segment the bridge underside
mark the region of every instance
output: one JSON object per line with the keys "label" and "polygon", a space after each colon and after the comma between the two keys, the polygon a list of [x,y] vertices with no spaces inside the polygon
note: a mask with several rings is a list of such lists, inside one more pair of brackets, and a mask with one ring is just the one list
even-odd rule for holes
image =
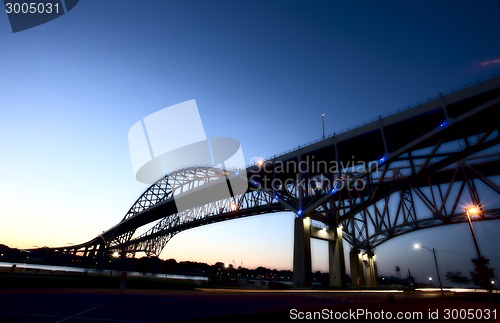
{"label": "bridge underside", "polygon": [[[195,227],[217,222],[271,212],[290,211],[297,215],[295,225],[294,278],[296,287],[310,286],[310,238],[329,240],[330,280],[331,286],[345,286],[345,271],[342,241],[346,241],[353,248],[350,257],[352,282],[357,285],[375,285],[377,273],[374,252],[375,248],[391,238],[417,230],[467,221],[464,207],[473,205],[482,210],[474,221],[492,220],[500,217],[500,205],[482,203],[482,196],[493,196],[497,200],[500,193],[498,178],[500,174],[500,78],[497,77],[438,98],[418,106],[337,135],[248,167],[245,179],[249,183],[246,193],[206,202],[202,197],[207,190],[227,185],[228,178],[238,178],[238,172],[209,167],[188,168],[168,175],[151,186],[134,204],[121,222],[101,235],[83,244],[53,249],[80,254],[93,259],[104,259],[116,251],[125,258],[142,252],[149,256],[159,256],[166,244],[176,233]],[[198,205],[181,212],[177,210],[175,200],[183,198],[199,201]],[[137,229],[148,224],[155,224],[140,236],[135,234]],[[313,223],[319,223],[324,229],[317,229]]]}

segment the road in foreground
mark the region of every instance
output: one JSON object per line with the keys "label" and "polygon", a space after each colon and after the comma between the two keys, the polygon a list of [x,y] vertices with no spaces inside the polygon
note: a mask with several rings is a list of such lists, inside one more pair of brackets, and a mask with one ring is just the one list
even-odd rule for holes
{"label": "road in foreground", "polygon": [[198,321],[229,322],[254,320],[291,321],[311,318],[342,321],[384,321],[389,320],[414,322],[437,321],[455,321],[461,318],[469,322],[500,322],[497,311],[486,295],[455,294],[447,293],[443,298],[439,293],[419,292],[344,292],[301,290],[228,290],[218,289],[176,290],[130,290],[108,289],[2,289],[0,293],[0,322],[160,322],[179,322]]}

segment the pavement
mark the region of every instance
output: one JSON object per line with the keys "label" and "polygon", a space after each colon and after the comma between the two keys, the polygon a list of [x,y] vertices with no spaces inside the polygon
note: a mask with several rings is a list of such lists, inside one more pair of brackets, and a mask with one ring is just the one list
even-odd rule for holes
{"label": "pavement", "polygon": [[110,289],[7,289],[0,289],[0,322],[121,322],[125,323],[152,322],[230,322],[256,320],[279,322],[308,319],[346,321],[380,322],[385,321],[432,322],[453,321],[482,322],[500,322],[496,308],[486,294],[460,293],[446,293],[444,297],[438,292],[366,291],[287,290],[202,289],[190,290],[144,290]]}

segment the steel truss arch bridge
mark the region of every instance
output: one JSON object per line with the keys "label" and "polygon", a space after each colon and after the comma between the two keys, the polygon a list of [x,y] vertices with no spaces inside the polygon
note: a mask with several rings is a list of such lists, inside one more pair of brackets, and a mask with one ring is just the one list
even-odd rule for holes
{"label": "steel truss arch bridge", "polygon": [[[147,256],[159,256],[164,247],[174,235],[184,230],[226,220],[275,212],[290,211],[296,214],[294,241],[294,286],[302,287],[311,285],[311,238],[326,239],[329,244],[330,286],[345,286],[345,267],[343,249],[343,240],[352,247],[349,257],[352,281],[362,281],[368,286],[375,286],[377,274],[374,252],[376,247],[392,238],[417,230],[467,221],[464,206],[474,205],[481,211],[473,221],[500,219],[500,207],[484,203],[481,196],[491,196],[498,200],[500,193],[498,178],[500,172],[500,77],[493,77],[470,86],[444,94],[416,106],[363,125],[247,167],[245,177],[241,178],[239,171],[208,167],[191,167],[168,174],[149,187],[137,200],[119,223],[88,242],[50,249],[82,255],[90,259],[103,260],[115,252],[126,258],[143,251]],[[229,185],[229,180],[249,181],[246,193],[216,200],[206,199],[206,191]],[[190,209],[178,212],[175,201],[180,198],[186,198],[199,203]],[[141,234],[136,234],[137,229],[149,224],[153,227]]]}

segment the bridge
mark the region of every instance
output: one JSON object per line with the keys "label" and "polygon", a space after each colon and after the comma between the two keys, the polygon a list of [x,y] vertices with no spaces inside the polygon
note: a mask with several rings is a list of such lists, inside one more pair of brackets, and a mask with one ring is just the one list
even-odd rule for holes
{"label": "bridge", "polygon": [[[480,211],[473,221],[500,219],[500,209],[490,204],[482,203],[481,196],[487,194],[500,195],[500,189],[495,176],[500,175],[500,77],[493,77],[459,89],[444,93],[417,105],[359,126],[251,165],[244,170],[209,167],[192,167],[181,169],[166,175],[153,184],[140,196],[120,222],[100,235],[82,244],[52,248],[57,251],[76,254],[99,261],[115,254],[130,258],[141,252],[149,256],[158,256],[171,238],[183,230],[227,220],[275,212],[290,211],[296,214],[294,234],[294,287],[310,286],[312,275],[310,242],[312,238],[328,241],[330,286],[346,286],[343,242],[350,244],[349,258],[352,282],[361,281],[368,286],[375,286],[377,274],[375,248],[390,239],[414,231],[438,226],[467,222],[465,206],[476,206]],[[249,187],[244,193],[223,198],[213,197],[209,192],[238,182],[243,180]],[[178,211],[175,202],[183,199],[196,202],[190,209]],[[137,229],[149,224],[153,226],[144,233],[136,235]]]}

